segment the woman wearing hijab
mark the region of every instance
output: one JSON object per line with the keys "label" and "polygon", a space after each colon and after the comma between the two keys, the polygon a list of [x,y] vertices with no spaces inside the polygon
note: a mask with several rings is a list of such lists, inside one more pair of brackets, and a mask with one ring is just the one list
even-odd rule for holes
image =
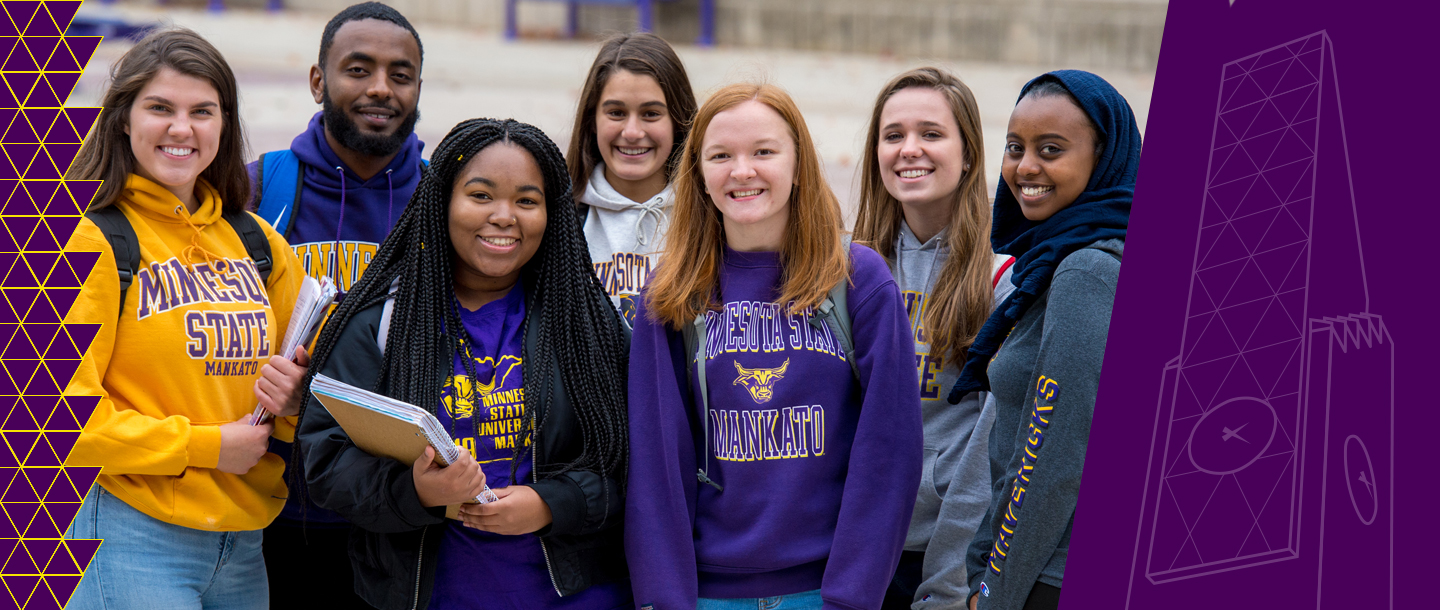
{"label": "woman wearing hijab", "polygon": [[1133,193],[1142,143],[1130,105],[1107,81],[1087,72],[1065,70],[1042,75],[1026,84],[1010,119],[994,213],[992,244],[998,253],[1016,256],[1011,282],[1017,287],[987,320],[970,349],[950,399],[955,401],[969,391],[988,390],[995,396],[997,411],[991,445],[992,472],[995,476],[991,506],[966,555],[973,610],[1057,608]]}

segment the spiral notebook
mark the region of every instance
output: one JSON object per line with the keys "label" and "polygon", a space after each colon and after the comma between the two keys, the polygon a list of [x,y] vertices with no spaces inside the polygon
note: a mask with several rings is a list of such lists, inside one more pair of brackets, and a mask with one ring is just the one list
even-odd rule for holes
{"label": "spiral notebook", "polygon": [[[446,466],[460,459],[462,450],[453,441],[435,417],[426,411],[410,404],[352,386],[317,373],[311,385],[311,392],[341,426],[357,447],[373,455],[389,457],[410,465],[422,455],[426,446],[435,448],[435,463]],[[474,498],[474,502],[484,504],[499,500],[487,485],[481,493]],[[447,507],[447,517],[456,518],[459,505]]]}

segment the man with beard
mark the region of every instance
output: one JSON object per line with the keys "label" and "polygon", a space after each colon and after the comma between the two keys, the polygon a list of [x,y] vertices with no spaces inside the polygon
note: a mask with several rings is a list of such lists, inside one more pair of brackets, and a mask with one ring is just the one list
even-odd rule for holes
{"label": "man with beard", "polygon": [[330,276],[343,295],[358,279],[409,200],[422,175],[422,144],[413,133],[418,114],[423,48],[417,34],[405,17],[391,7],[373,1],[346,8],[329,21],[322,36],[318,63],[310,68],[310,91],[322,108],[287,150],[268,152],[250,166],[256,200],[254,210],[289,241],[307,272],[314,277]]}
{"label": "man with beard", "polygon": [[[249,166],[255,193],[254,210],[288,239],[308,275],[332,278],[343,293],[356,283],[411,198],[423,171],[422,144],[413,132],[417,120],[423,50],[418,34],[404,16],[384,4],[368,2],[346,8],[329,21],[322,34],[318,62],[310,69],[310,91],[322,108],[287,150],[271,151]],[[354,593],[354,576],[346,549],[351,527],[341,516],[301,500],[297,480],[304,478],[297,468],[286,473],[291,497],[278,519],[264,531],[264,549],[272,608],[370,607]],[[290,445],[272,438],[270,451],[290,458]]]}

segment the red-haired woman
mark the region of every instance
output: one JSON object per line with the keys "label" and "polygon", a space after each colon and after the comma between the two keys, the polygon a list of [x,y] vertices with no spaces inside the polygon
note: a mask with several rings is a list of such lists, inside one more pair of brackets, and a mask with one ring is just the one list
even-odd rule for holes
{"label": "red-haired woman", "polygon": [[[784,608],[878,607],[900,554],[920,477],[921,429],[913,343],[899,292],[882,257],[864,246],[845,246],[839,204],[825,183],[809,132],[792,99],[771,85],[732,85],[717,92],[701,108],[679,165],[674,216],[667,247],[636,316],[630,368],[630,484],[626,515],[626,549],[638,607],[709,609],[755,607],[757,598],[780,598]],[[820,313],[832,304],[853,323]]]}

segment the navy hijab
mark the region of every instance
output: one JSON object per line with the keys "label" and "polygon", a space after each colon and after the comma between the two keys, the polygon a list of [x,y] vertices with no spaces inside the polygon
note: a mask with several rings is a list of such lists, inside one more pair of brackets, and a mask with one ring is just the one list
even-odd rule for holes
{"label": "navy hijab", "polygon": [[1048,289],[1057,266],[1070,254],[1093,243],[1126,236],[1142,143],[1135,117],[1127,101],[1109,83],[1094,74],[1076,70],[1060,70],[1037,77],[1023,87],[1019,100],[1036,84],[1053,80],[1069,91],[1099,131],[1098,136],[1105,146],[1086,188],[1073,203],[1042,222],[1026,220],[1009,186],[1001,177],[995,198],[991,239],[994,252],[1016,256],[1011,279],[1016,288],[988,318],[971,347],[948,399],[954,405],[968,392],[990,389],[987,371],[989,363],[1019,319]]}

